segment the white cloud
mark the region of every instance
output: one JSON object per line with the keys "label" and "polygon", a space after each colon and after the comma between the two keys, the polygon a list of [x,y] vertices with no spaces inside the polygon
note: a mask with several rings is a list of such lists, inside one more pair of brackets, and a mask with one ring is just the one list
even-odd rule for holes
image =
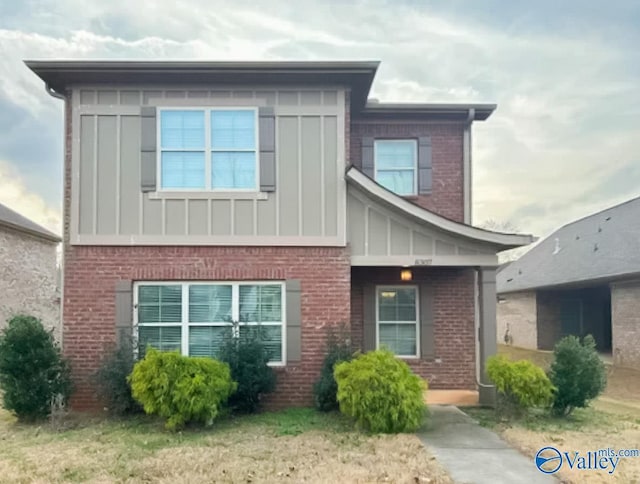
{"label": "white cloud", "polygon": [[0,160],[0,202],[15,211],[53,232],[60,235],[62,231],[62,214],[59,209],[53,208],[46,203],[42,197],[28,189],[24,181],[7,162]]}

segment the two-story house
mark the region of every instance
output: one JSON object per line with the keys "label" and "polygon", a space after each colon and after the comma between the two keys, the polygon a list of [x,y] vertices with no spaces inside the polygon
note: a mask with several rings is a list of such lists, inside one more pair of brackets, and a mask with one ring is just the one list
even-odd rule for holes
{"label": "two-story house", "polygon": [[354,344],[365,351],[386,345],[437,389],[476,389],[485,358],[496,350],[495,275],[498,251],[531,243],[530,236],[496,233],[471,227],[471,124],[489,118],[495,105],[388,104],[366,100],[379,62],[197,62],[27,61],[27,65],[45,82],[48,93],[65,101],[63,351],[71,358],[77,389],[73,403],[78,409],[97,405],[90,380],[104,350],[120,334],[135,333],[141,344],[198,356],[215,356],[225,327],[232,320],[241,322],[240,331],[259,324],[265,329],[278,378],[277,391],[269,397],[272,406],[309,404],[322,361],[327,327],[349,326]]}

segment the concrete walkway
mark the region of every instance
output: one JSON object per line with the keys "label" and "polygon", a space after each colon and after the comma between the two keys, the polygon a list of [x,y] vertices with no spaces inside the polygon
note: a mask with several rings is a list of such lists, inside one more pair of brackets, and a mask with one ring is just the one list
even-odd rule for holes
{"label": "concrete walkway", "polygon": [[472,419],[454,406],[429,406],[431,414],[429,428],[418,435],[421,441],[430,449],[437,459],[449,472],[456,483],[473,484],[498,484],[502,483],[519,484],[558,483],[556,479],[539,471],[536,467],[532,458],[527,458],[511,447],[492,431],[480,426]]}

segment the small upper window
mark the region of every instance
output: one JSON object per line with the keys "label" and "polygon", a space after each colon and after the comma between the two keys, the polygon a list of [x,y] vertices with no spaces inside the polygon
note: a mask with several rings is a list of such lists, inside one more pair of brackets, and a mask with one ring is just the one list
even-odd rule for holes
{"label": "small upper window", "polygon": [[415,140],[376,140],[374,145],[375,157],[375,179],[381,185],[399,195],[417,195],[417,144]]}
{"label": "small upper window", "polygon": [[257,111],[253,109],[160,109],[159,142],[159,155],[161,188],[165,190],[185,189],[190,190],[257,190]]}

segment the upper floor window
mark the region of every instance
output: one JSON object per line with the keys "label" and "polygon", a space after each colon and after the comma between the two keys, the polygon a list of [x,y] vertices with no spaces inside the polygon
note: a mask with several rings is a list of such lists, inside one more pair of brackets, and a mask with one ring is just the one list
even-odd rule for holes
{"label": "upper floor window", "polygon": [[375,180],[381,185],[399,195],[417,195],[417,145],[416,140],[375,140],[374,151]]}
{"label": "upper floor window", "polygon": [[257,128],[258,118],[256,109],[221,108],[209,109],[178,109],[164,108],[159,110],[159,162],[160,188],[166,190],[257,190],[258,157],[257,152]]}

